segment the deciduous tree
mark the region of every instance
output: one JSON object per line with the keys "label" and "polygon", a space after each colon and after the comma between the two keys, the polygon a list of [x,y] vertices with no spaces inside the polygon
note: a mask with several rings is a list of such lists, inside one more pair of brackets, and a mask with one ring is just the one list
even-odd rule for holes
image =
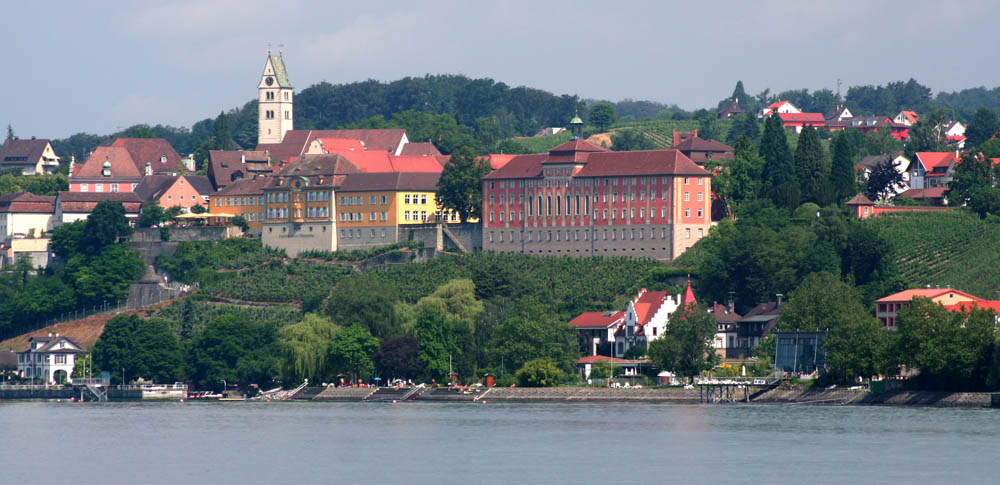
{"label": "deciduous tree", "polygon": [[471,148],[465,147],[453,154],[443,169],[437,188],[436,200],[443,208],[456,212],[460,216],[462,223],[472,218],[480,218],[482,209],[482,177],[489,173],[491,169],[489,162],[483,158],[477,157]]}

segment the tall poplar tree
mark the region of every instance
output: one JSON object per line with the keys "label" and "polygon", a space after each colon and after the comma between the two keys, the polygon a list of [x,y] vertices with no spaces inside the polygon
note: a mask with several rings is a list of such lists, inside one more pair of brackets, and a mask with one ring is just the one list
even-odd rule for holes
{"label": "tall poplar tree", "polygon": [[842,202],[857,193],[856,179],[853,167],[853,160],[851,143],[844,131],[840,131],[833,137],[832,160],[830,178],[831,183],[836,194],[838,203]]}
{"label": "tall poplar tree", "polygon": [[772,200],[777,207],[794,208],[798,206],[800,195],[799,181],[794,167],[792,154],[788,146],[787,140],[782,121],[774,114],[766,120],[764,132],[761,139],[759,154],[765,161],[763,173],[764,189],[764,194]]}
{"label": "tall poplar tree", "polygon": [[806,126],[801,130],[795,155],[796,173],[800,181],[801,200],[815,202],[821,205],[829,203],[832,198],[832,191],[829,182],[830,169],[826,159],[826,155],[819,138],[817,130],[811,126]]}

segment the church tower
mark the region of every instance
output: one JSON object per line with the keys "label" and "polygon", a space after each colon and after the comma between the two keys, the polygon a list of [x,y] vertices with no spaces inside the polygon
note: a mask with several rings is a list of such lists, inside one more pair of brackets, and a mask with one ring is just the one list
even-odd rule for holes
{"label": "church tower", "polygon": [[258,144],[281,143],[284,135],[287,131],[293,129],[293,87],[289,81],[281,53],[277,57],[269,53],[262,76],[258,86],[259,95],[258,102],[259,119],[258,128]]}

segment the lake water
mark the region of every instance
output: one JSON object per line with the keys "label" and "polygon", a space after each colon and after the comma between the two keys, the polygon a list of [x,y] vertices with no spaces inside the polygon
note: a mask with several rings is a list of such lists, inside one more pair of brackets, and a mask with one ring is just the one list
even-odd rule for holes
{"label": "lake water", "polygon": [[371,403],[205,403],[147,402],[86,404],[8,401],[0,405],[0,483],[402,483],[474,484],[561,483],[888,483],[995,483],[1000,480],[1000,410],[772,405],[683,405],[628,403],[523,404]]}

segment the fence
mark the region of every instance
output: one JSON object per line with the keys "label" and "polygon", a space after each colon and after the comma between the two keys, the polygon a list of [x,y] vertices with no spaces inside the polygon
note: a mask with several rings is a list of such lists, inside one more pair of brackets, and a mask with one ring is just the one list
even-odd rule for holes
{"label": "fence", "polygon": [[110,302],[106,301],[99,305],[95,305],[88,308],[78,308],[72,311],[68,311],[48,319],[8,329],[0,330],[0,340],[4,340],[41,329],[45,327],[59,323],[78,320],[98,315],[122,313],[138,309],[176,298],[193,290],[188,285],[180,285],[175,287],[167,288],[158,287],[154,288],[143,288],[138,291],[130,291],[129,297],[123,301]]}

